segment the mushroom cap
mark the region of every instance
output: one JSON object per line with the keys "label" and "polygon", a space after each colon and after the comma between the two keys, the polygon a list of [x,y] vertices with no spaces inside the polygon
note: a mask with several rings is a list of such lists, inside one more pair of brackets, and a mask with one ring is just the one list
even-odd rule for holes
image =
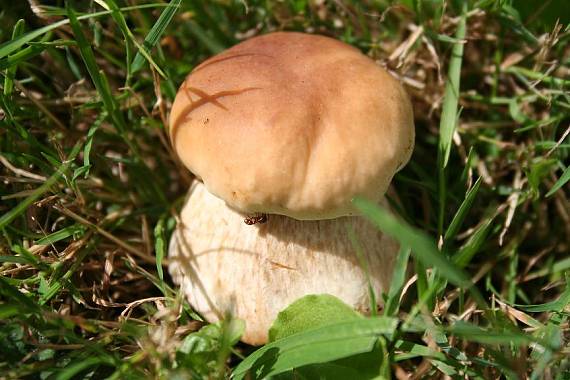
{"label": "mushroom cap", "polygon": [[[269,215],[267,223],[250,226],[243,223],[243,215],[227,206],[224,202],[207,191],[201,182],[194,181],[169,248],[169,270],[175,283],[179,285],[194,309],[211,323],[230,316],[246,321],[246,329],[242,339],[246,343],[256,345],[267,343],[268,330],[280,311],[299,298],[311,294],[332,294],[358,311],[368,313],[371,305],[368,283],[373,287],[377,303],[382,304],[381,294],[388,290],[399,246],[395,240],[384,234],[363,217],[355,216],[313,221],[301,221],[279,215]],[[348,228],[353,229],[362,253],[360,257],[352,243]]]}
{"label": "mushroom cap", "polygon": [[351,46],[327,37],[300,33],[279,32],[249,39],[209,59],[194,69],[179,89],[172,108],[170,119],[171,138],[176,151],[184,164],[202,181],[210,192],[225,201],[228,206],[245,213],[281,214],[300,220],[325,219],[356,214],[351,199],[357,195],[378,201],[385,193],[394,174],[409,160],[414,144],[413,112],[409,98],[400,83],[372,60]]}

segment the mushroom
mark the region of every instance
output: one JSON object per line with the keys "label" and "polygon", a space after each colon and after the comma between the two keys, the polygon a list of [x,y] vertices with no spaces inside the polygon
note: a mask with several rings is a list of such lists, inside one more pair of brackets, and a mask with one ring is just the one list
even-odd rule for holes
{"label": "mushroom", "polygon": [[[357,195],[385,204],[384,195],[394,174],[409,160],[414,144],[413,114],[409,98],[398,81],[357,49],[328,37],[298,33],[279,32],[249,39],[207,60],[192,71],[178,91],[170,114],[170,134],[172,143],[181,160],[196,176],[169,247],[169,270],[175,282],[180,285],[193,308],[212,323],[230,314],[247,322],[242,341],[255,345],[266,343],[268,329],[280,310],[305,294],[331,293],[361,312],[370,311],[369,282],[377,295],[388,288],[399,245],[360,216],[351,201]],[[359,256],[350,237],[349,228],[354,231],[363,254]]]}

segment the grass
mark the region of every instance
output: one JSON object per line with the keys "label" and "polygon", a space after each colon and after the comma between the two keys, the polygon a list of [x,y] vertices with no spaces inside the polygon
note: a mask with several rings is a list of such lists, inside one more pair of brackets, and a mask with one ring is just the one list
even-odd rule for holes
{"label": "grass", "polygon": [[[54,379],[225,378],[274,374],[281,377],[380,378],[569,379],[570,249],[570,31],[567,7],[562,0],[544,1],[365,1],[168,1],[152,2],[100,0],[91,2],[37,1],[33,9],[23,0],[0,10],[0,177],[0,379]],[[391,289],[386,290],[386,314],[284,338],[257,350],[237,342],[241,326],[236,320],[207,326],[179,294],[162,267],[168,263],[166,247],[191,178],[172,154],[165,128],[169,107],[185,74],[206,58],[248,36],[275,30],[309,31],[334,36],[361,49],[402,80],[414,103],[417,137],[413,161],[393,180],[399,199],[391,199],[399,219],[363,200],[354,201],[379,228],[401,240],[402,246]]]}

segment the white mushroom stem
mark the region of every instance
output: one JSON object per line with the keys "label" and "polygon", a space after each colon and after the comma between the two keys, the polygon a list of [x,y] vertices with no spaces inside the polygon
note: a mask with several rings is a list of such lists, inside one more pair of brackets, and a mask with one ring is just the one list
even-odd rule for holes
{"label": "white mushroom stem", "polygon": [[[171,241],[169,251],[171,262],[169,269],[175,282],[179,284],[187,296],[192,306],[210,322],[214,322],[229,314],[246,322],[246,330],[242,340],[247,343],[257,345],[266,343],[268,330],[278,312],[303,295],[327,293],[334,295],[361,312],[369,312],[370,305],[367,270],[379,304],[381,300],[380,295],[388,289],[398,247],[397,242],[380,232],[370,223],[361,217],[345,217],[336,219],[313,221],[301,221],[279,215],[269,215],[267,223],[251,225],[244,224],[244,215],[231,209],[221,200],[208,192],[202,183],[195,181],[181,215],[181,221]],[[363,257],[359,258],[349,236],[348,228],[353,229],[363,252]]]}

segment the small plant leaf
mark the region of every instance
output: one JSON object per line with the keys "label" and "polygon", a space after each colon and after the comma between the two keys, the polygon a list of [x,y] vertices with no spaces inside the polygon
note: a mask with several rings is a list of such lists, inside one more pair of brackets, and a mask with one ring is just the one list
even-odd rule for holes
{"label": "small plant leaf", "polygon": [[269,330],[269,341],[272,342],[303,331],[339,322],[362,318],[362,316],[346,304],[339,299],[329,294],[322,294],[318,295],[307,295],[297,300],[281,311]]}
{"label": "small plant leaf", "polygon": [[391,337],[397,326],[397,320],[389,317],[373,317],[338,323],[321,327],[295,334],[268,344],[254,352],[240,363],[235,369],[232,375],[233,379],[242,379],[247,378],[258,379],[279,374],[310,364],[324,363],[359,354],[372,351],[378,338],[383,335]]}

